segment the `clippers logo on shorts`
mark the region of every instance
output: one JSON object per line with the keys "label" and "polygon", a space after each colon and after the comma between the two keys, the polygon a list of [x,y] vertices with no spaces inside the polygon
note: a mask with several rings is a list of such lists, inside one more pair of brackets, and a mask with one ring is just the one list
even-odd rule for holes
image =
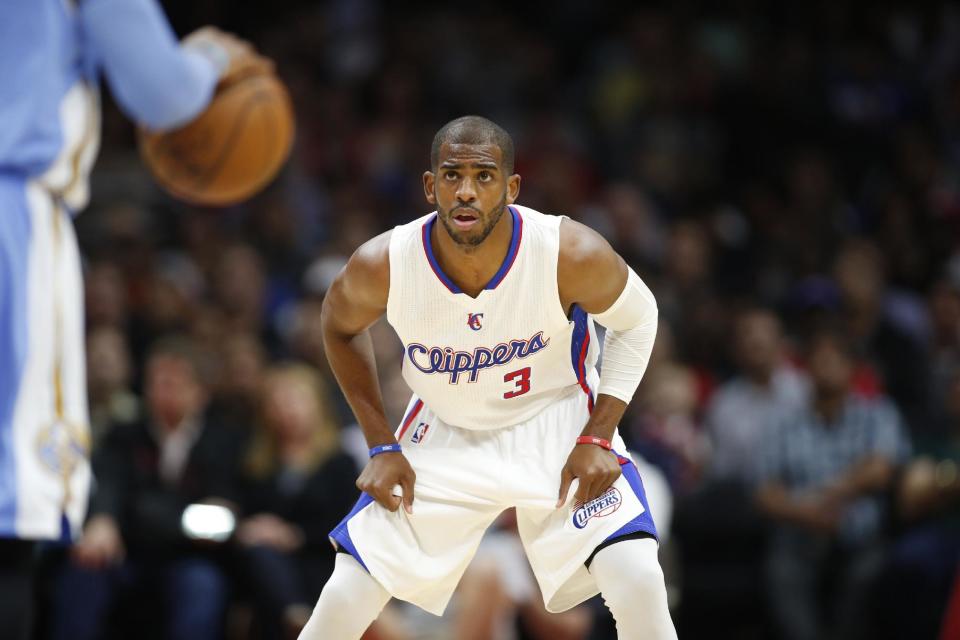
{"label": "clippers logo on shorts", "polygon": [[468,327],[474,331],[478,331],[482,328],[481,321],[483,317],[483,313],[476,314],[472,313],[468,313],[468,317],[467,322]]}
{"label": "clippers logo on shorts", "polygon": [[622,505],[623,500],[620,492],[616,487],[611,487],[600,496],[588,502],[577,507],[574,511],[572,521],[575,527],[579,529],[583,529],[593,517],[604,517],[613,513]]}
{"label": "clippers logo on shorts", "polygon": [[425,374],[450,374],[450,384],[458,384],[461,374],[469,374],[468,382],[475,382],[483,369],[505,365],[515,359],[523,359],[540,351],[549,345],[549,338],[545,339],[541,330],[528,339],[512,340],[507,343],[500,343],[493,347],[478,347],[472,351],[457,351],[450,347],[430,347],[417,343],[412,343],[405,348],[407,356],[412,365]]}
{"label": "clippers logo on shorts", "polygon": [[423,439],[429,429],[429,424],[420,422],[414,431],[411,437],[411,442],[419,444]]}

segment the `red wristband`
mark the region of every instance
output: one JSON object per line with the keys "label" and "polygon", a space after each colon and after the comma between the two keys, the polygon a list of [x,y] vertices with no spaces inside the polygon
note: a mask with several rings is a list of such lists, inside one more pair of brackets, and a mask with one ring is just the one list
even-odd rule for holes
{"label": "red wristband", "polygon": [[576,444],[590,444],[599,446],[607,450],[611,450],[612,446],[609,440],[594,436],[579,436],[576,440]]}

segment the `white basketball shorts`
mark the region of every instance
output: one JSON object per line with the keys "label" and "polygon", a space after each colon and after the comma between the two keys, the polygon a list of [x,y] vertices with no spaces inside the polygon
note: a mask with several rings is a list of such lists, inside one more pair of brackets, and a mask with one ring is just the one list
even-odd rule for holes
{"label": "white basketball shorts", "polygon": [[[440,421],[420,399],[412,398],[398,435],[403,451],[417,474],[412,515],[401,509],[390,513],[364,492],[350,513],[329,535],[334,546],[353,555],[392,596],[413,603],[436,615],[441,615],[488,527],[503,510],[515,506],[521,539],[549,611],[562,612],[597,594],[599,590],[584,564],[598,546],[613,538],[640,532],[656,536],[656,530],[638,471],[632,461],[618,454],[622,475],[604,494],[584,505],[575,502],[576,480],[571,486],[565,506],[556,509],[561,471],[588,418],[587,395],[576,387],[547,410],[527,422],[500,429],[484,431],[462,429]],[[613,440],[615,453],[627,451],[618,433]]]}

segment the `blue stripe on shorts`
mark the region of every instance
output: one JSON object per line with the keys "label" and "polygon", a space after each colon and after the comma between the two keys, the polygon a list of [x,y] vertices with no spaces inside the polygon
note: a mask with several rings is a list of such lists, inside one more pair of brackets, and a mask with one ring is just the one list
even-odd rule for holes
{"label": "blue stripe on shorts", "polygon": [[363,492],[355,505],[349,513],[328,536],[351,555],[369,572],[366,565],[362,559],[349,534],[348,525],[349,520],[358,513],[373,502],[373,498],[367,493]]}
{"label": "blue stripe on shorts", "polygon": [[630,486],[644,508],[644,512],[627,523],[615,532],[606,538],[604,542],[626,535],[634,533],[647,533],[660,540],[652,516],[639,472],[632,460],[618,454],[621,466],[622,475],[626,478]]}

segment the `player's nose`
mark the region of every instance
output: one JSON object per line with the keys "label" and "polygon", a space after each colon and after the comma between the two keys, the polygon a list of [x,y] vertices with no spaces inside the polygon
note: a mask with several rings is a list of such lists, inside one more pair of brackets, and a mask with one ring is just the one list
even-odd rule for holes
{"label": "player's nose", "polygon": [[467,203],[475,201],[477,196],[475,185],[473,180],[468,177],[460,181],[457,190],[456,195],[459,201],[462,202]]}

